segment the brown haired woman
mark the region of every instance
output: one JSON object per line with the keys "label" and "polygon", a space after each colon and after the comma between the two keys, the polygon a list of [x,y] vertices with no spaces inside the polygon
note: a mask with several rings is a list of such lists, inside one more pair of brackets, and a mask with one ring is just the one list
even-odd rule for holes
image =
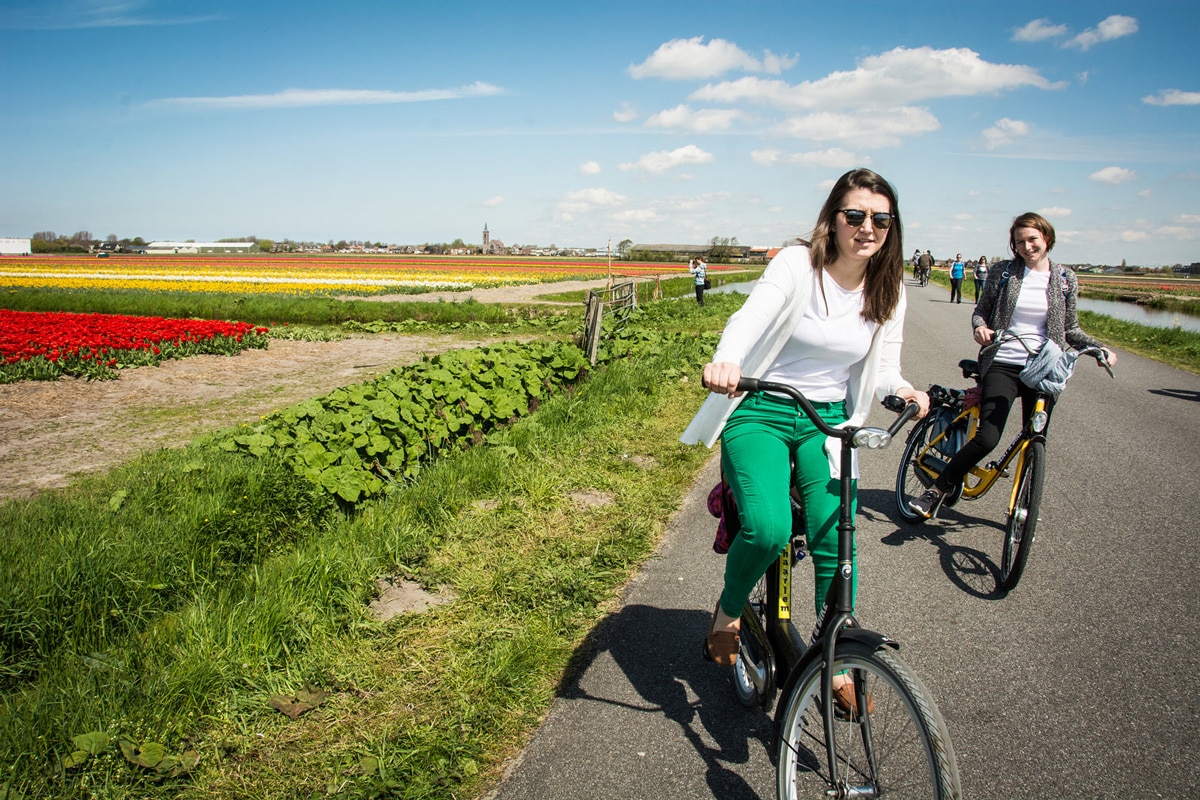
{"label": "brown haired woman", "polygon": [[[740,310],[731,316],[711,362],[702,374],[712,393],[681,438],[683,442],[712,444],[720,436],[722,467],[739,511],[741,530],[728,550],[724,585],[704,647],[704,656],[722,665],[734,665],[738,653],[740,614],[753,586],[784,549],[791,533],[790,462],[795,461],[798,485],[805,503],[808,543],[816,574],[815,603],[818,611],[837,566],[837,521],[840,502],[838,443],[822,435],[792,401],[761,393],[743,399],[736,388],[741,375],[788,383],[808,397],[830,425],[863,425],[875,398],[893,394],[918,402],[923,416],[928,410],[928,396],[904,380],[899,369],[905,306],[903,245],[897,195],[885,179],[868,169],[849,171],[836,182],[819,215],[810,244],[787,247],[774,257]],[[852,685],[837,677],[834,688],[840,702],[852,707]]]}
{"label": "brown haired woman", "polygon": [[[981,347],[992,343],[1000,329],[1018,335],[1026,342],[1051,339],[1061,348],[1103,347],[1079,327],[1076,308],[1079,287],[1073,270],[1050,261],[1049,254],[1055,243],[1054,227],[1041,215],[1029,211],[1015,218],[1009,230],[1010,249],[1016,258],[991,266],[972,319],[973,337]],[[1029,358],[1029,349],[1015,338],[980,354],[981,394],[980,421],[976,433],[951,460],[932,487],[920,497],[909,500],[910,509],[928,519],[936,514],[946,493],[963,480],[967,473],[997,446],[1015,398],[1021,397],[1024,420],[1031,415],[1037,392],[1017,377]],[[1116,354],[1105,348],[1108,364],[1116,364]],[[1048,412],[1053,408],[1053,397],[1047,405]]]}

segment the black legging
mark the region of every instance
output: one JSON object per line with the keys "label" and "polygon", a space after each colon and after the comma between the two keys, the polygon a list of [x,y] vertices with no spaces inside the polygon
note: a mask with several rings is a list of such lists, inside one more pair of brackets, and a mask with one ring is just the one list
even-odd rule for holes
{"label": "black legging", "polygon": [[951,293],[950,302],[956,302],[961,303],[962,297],[962,278],[951,278]]}
{"label": "black legging", "polygon": [[[951,491],[958,483],[962,482],[968,472],[994,450],[999,442],[1013,403],[1019,395],[1022,402],[1022,421],[1027,420],[1032,412],[1038,394],[1019,380],[1020,366],[998,363],[992,363],[983,377],[981,383],[982,399],[979,424],[975,434],[950,461],[935,483],[936,487],[944,493]],[[1054,398],[1050,397],[1045,410],[1049,415],[1054,403]]]}
{"label": "black legging", "polygon": [[703,297],[705,289],[703,283],[695,283],[695,289],[696,299],[699,305],[704,306],[704,301]]}

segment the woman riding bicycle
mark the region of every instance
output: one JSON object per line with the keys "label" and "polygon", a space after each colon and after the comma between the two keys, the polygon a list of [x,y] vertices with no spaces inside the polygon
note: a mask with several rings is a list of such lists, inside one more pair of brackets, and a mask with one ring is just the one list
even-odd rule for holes
{"label": "woman riding bicycle", "polygon": [[[793,520],[789,498],[790,462],[795,461],[797,483],[805,504],[808,543],[816,576],[815,598],[818,610],[837,568],[837,525],[840,502],[838,441],[822,435],[792,401],[761,392],[743,400],[736,387],[743,375],[791,384],[811,399],[823,418],[832,425],[862,425],[873,401],[892,393],[917,402],[922,416],[928,411],[929,395],[913,388],[899,372],[905,306],[902,236],[896,192],[880,175],[862,168],[844,174],[834,186],[821,211],[810,244],[786,247],[772,260],[740,310],[731,316],[711,362],[703,370],[704,381],[713,392],[681,437],[683,442],[713,444],[720,435],[723,473],[732,490],[742,526],[728,551],[724,585],[704,646],[704,656],[723,666],[734,665],[739,647],[740,616],[753,586],[782,552],[790,537]],[[853,689],[836,687],[847,699]]]}
{"label": "woman riding bicycle", "polygon": [[[1049,254],[1055,243],[1054,227],[1040,214],[1029,212],[1016,217],[1010,228],[1010,249],[1016,258],[991,266],[972,318],[974,340],[980,345],[981,399],[980,417],[976,433],[950,461],[929,491],[909,502],[909,509],[928,519],[936,514],[944,498],[999,442],[1014,400],[1021,397],[1024,419],[1029,419],[1038,391],[1024,384],[1018,376],[1033,352],[1049,338],[1061,348],[1103,347],[1107,363],[1116,364],[1117,355],[1079,328],[1076,307],[1079,286],[1074,271],[1050,260]],[[993,343],[999,330],[1019,337],[1004,340],[998,348],[984,347]],[[1047,402],[1047,413],[1053,407],[1053,397]]]}

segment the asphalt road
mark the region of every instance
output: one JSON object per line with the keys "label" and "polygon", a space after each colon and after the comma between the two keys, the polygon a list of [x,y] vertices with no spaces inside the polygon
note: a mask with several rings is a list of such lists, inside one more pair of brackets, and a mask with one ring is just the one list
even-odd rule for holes
{"label": "asphalt road", "polygon": [[[1006,597],[994,590],[1008,481],[980,500],[943,511],[937,521],[910,527],[895,512],[893,488],[901,443],[881,453],[863,454],[858,538],[861,575],[859,621],[902,642],[901,656],[930,688],[951,731],[966,797],[980,799],[1062,798],[1183,798],[1200,796],[1200,575],[1194,563],[1200,550],[1200,523],[1194,505],[1200,478],[1200,378],[1121,351],[1115,381],[1090,362],[1082,363],[1055,412],[1050,431],[1047,481],[1037,538],[1023,582]],[[628,587],[622,608],[600,625],[583,652],[583,669],[565,686],[531,745],[511,767],[492,800],[616,800],[714,797],[735,800],[775,796],[771,719],[740,707],[733,694],[730,673],[700,659],[700,646],[719,588],[723,562],[710,548],[715,522],[704,509],[704,497],[717,478],[715,458],[693,486],[654,557]],[[941,287],[909,287],[904,374],[915,384],[965,385],[954,364],[976,353],[969,334],[970,304],[951,305]],[[798,568],[797,609],[812,596],[810,569]]]}

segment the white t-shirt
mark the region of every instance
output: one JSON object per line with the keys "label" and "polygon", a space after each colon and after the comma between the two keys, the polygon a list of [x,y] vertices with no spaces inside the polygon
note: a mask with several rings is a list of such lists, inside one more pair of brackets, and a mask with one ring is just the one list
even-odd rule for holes
{"label": "white t-shirt", "polygon": [[1017,341],[1006,341],[998,350],[994,360],[1003,363],[1022,366],[1026,364],[1031,350],[1035,352],[1041,348],[1047,337],[1048,291],[1050,271],[1038,272],[1025,267],[1021,289],[1008,331],[1022,336],[1029,350]]}
{"label": "white t-shirt", "polygon": [[846,399],[851,367],[864,359],[870,347],[872,337],[878,325],[862,319],[863,293],[861,289],[852,291],[843,288],[827,274],[820,283],[814,270],[811,301],[798,326],[761,378],[793,385],[813,402],[834,402]]}

